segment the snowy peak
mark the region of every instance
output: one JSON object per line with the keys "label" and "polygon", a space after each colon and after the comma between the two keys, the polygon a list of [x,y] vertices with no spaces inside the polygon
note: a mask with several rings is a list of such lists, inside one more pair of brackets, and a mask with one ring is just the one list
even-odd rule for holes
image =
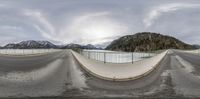
{"label": "snowy peak", "polygon": [[6,48],[13,48],[24,49],[39,48],[56,48],[56,45],[55,45],[48,41],[41,41],[27,40],[29,41],[24,41],[14,44],[8,44],[5,46],[3,47]]}
{"label": "snowy peak", "polygon": [[76,44],[70,43],[72,44],[69,44],[63,47],[63,48],[72,49],[76,48],[83,49],[100,49],[96,47],[95,46],[90,44],[86,45],[82,45]]}
{"label": "snowy peak", "polygon": [[70,49],[99,49],[101,48],[96,48],[95,46],[90,44],[86,45],[73,44],[73,43],[66,45],[55,45],[52,43],[48,41],[41,41],[27,40],[29,41],[24,41],[17,43],[12,43],[8,44],[2,48],[9,49],[42,49],[51,48],[55,48]]}

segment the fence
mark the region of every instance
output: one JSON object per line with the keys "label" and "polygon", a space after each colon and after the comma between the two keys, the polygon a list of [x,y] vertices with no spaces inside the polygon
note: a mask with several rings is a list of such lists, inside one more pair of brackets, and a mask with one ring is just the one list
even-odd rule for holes
{"label": "fence", "polygon": [[158,54],[151,52],[147,53],[135,52],[123,52],[107,51],[103,51],[105,50],[101,51],[97,50],[98,51],[94,50],[84,50],[80,53],[84,56],[90,59],[92,59],[104,62],[105,63],[132,63],[136,61],[143,60],[141,59],[149,58]]}
{"label": "fence", "polygon": [[48,53],[53,52],[60,51],[60,49],[0,49],[0,54],[4,54],[15,55],[26,55],[35,54]]}

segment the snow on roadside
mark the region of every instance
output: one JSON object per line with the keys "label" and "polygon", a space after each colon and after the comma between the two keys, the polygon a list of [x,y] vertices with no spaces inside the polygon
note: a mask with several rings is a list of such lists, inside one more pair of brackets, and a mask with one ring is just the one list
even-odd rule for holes
{"label": "snow on roadside", "polygon": [[71,62],[70,70],[72,83],[72,86],[81,90],[84,88],[87,88],[87,86],[85,82],[86,82],[86,80],[83,74],[79,68],[77,66],[74,59],[72,59]]}

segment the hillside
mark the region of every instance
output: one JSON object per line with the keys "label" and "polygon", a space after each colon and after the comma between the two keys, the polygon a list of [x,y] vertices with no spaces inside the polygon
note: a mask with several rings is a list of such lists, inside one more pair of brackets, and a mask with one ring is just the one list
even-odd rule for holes
{"label": "hillside", "polygon": [[129,52],[136,51],[151,51],[155,50],[170,49],[195,49],[195,46],[190,45],[183,42],[173,37],[156,33],[144,32],[140,33],[137,33],[133,35],[130,35],[124,36],[118,39],[113,41],[111,44],[106,47],[106,50],[124,51],[131,51]]}

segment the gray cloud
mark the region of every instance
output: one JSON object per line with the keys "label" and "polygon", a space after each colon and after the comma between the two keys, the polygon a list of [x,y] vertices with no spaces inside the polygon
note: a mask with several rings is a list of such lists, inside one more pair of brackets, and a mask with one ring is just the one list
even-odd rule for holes
{"label": "gray cloud", "polygon": [[145,17],[143,21],[144,23],[146,28],[150,27],[156,19],[164,13],[168,13],[176,11],[181,9],[188,8],[199,8],[200,6],[200,4],[195,4],[181,3],[169,3],[171,4],[167,4],[161,5],[157,7],[153,8],[154,9],[150,11],[146,17],[146,19]]}
{"label": "gray cloud", "polygon": [[137,32],[147,31],[158,32],[174,36],[188,43],[194,44],[199,44],[200,34],[200,28],[197,27],[200,25],[200,19],[199,21],[200,13],[200,2],[195,0],[175,0],[171,1],[165,0],[153,0],[149,1],[143,0],[86,0],[21,0],[2,0],[0,3],[0,44],[2,45],[11,42],[18,42],[22,40],[27,40],[31,39],[38,40],[49,40],[55,43],[60,44],[73,43],[88,44],[86,43],[99,44],[109,42],[116,38],[120,36],[129,34],[133,34]]}

